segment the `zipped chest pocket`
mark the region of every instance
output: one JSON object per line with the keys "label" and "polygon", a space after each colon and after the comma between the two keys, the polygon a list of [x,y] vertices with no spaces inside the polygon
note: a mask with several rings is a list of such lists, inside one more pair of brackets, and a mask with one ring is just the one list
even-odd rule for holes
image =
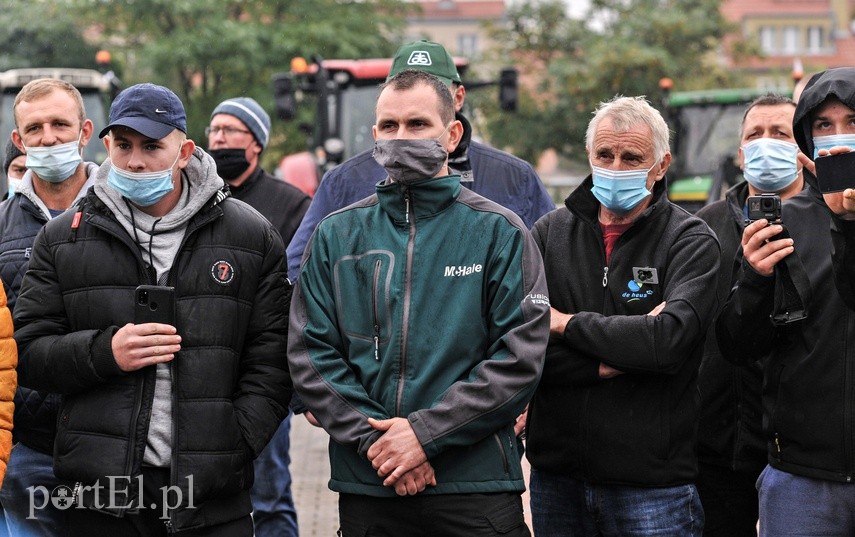
{"label": "zipped chest pocket", "polygon": [[333,272],[336,312],[337,319],[342,332],[351,344],[355,341],[360,342],[360,347],[367,342],[371,345],[373,358],[380,360],[381,349],[388,341],[391,332],[392,286],[395,262],[394,254],[386,250],[371,250],[361,254],[344,256],[336,261]]}

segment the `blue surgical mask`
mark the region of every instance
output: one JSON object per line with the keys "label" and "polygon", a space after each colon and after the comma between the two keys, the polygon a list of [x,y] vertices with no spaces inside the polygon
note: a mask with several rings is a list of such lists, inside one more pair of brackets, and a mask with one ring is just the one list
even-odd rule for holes
{"label": "blue surgical mask", "polygon": [[30,147],[25,146],[27,168],[33,171],[39,178],[52,183],[59,183],[64,181],[72,175],[82,161],[79,146],[82,132],[77,141],[52,146]]}
{"label": "blue surgical mask", "polygon": [[781,191],[793,183],[798,175],[798,167],[797,162],[798,146],[790,142],[764,137],[749,142],[742,146],[744,161],[744,168],[743,172],[746,180],[759,191],[769,193]]}
{"label": "blue surgical mask", "polygon": [[636,170],[615,171],[591,165],[593,178],[593,184],[592,193],[604,207],[617,214],[624,214],[630,211],[651,194],[646,185],[648,174],[653,168]]}
{"label": "blue surgical mask", "polygon": [[181,150],[171,166],[165,170],[154,172],[130,172],[117,167],[112,162],[108,175],[108,184],[123,196],[136,205],[142,207],[147,207],[155,204],[174,189],[172,178],[172,169],[180,156]]}
{"label": "blue surgical mask", "polygon": [[842,134],[838,135],[830,135],[817,137],[813,137],[814,151],[813,156],[813,160],[818,159],[818,151],[821,149],[829,150],[834,147],[843,146],[848,147],[855,150],[855,134]]}
{"label": "blue surgical mask", "polygon": [[21,183],[24,181],[20,178],[13,178],[7,176],[8,196],[10,198],[14,196],[15,192],[19,191]]}

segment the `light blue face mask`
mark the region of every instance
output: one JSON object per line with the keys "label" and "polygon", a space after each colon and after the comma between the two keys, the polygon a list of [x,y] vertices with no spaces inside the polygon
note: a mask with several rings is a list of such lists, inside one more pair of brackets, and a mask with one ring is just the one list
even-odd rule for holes
{"label": "light blue face mask", "polygon": [[818,157],[818,151],[821,149],[829,150],[834,147],[843,146],[848,147],[853,150],[855,150],[855,134],[841,134],[839,135],[830,135],[817,137],[813,137],[814,150],[813,157],[814,162]]}
{"label": "light blue face mask", "polygon": [[180,148],[179,153],[172,165],[165,170],[154,172],[131,172],[116,167],[112,162],[108,175],[108,184],[134,204],[141,207],[147,207],[155,204],[174,189],[172,178],[172,169],[180,156]]}
{"label": "light blue face mask", "polygon": [[24,146],[26,154],[26,166],[36,174],[39,178],[52,183],[59,183],[64,181],[72,175],[82,161],[79,147],[82,131],[77,141],[52,146],[30,147]]}
{"label": "light blue face mask", "polygon": [[7,176],[8,196],[10,198],[14,196],[15,192],[19,191],[21,185],[24,180],[17,178],[12,178]]}
{"label": "light blue face mask", "polygon": [[797,162],[798,146],[793,143],[771,138],[758,138],[742,146],[744,161],[744,168],[743,172],[746,180],[759,191],[767,193],[779,192],[793,183],[798,175],[798,167]]}
{"label": "light blue face mask", "polygon": [[651,194],[646,185],[648,174],[655,166],[648,169],[616,171],[592,165],[593,185],[592,193],[604,207],[617,214],[624,214],[630,211]]}

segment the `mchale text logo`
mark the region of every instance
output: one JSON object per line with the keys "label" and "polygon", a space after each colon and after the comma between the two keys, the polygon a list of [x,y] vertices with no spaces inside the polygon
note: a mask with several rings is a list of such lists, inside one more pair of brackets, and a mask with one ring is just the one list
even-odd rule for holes
{"label": "mchale text logo", "polygon": [[483,268],[481,264],[474,264],[466,266],[446,266],[444,270],[444,277],[457,277],[470,275],[476,273],[482,272]]}
{"label": "mchale text logo", "polygon": [[[71,508],[85,508],[78,499],[85,494],[92,497],[91,507],[101,510],[106,509],[112,510],[157,508],[157,503],[153,503],[149,506],[143,505],[143,476],[139,475],[134,478],[127,476],[106,476],[107,482],[106,486],[97,481],[92,485],[77,484],[73,490],[67,486],[61,485],[50,491],[44,486],[31,486],[26,489],[29,493],[29,511],[27,520],[37,519],[35,512],[46,508],[50,505],[57,509],[63,510]],[[184,504],[184,496],[180,486],[174,485],[161,487],[161,509],[160,518],[165,520],[169,518],[168,512]],[[194,510],[193,491],[193,475],[187,476],[189,494],[187,500],[186,508]],[[137,489],[137,496],[135,500],[127,503],[133,483]]]}

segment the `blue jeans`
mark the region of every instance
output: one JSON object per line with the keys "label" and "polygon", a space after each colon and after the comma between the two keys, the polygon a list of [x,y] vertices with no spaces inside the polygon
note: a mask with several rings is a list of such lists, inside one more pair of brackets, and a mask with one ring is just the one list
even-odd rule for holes
{"label": "blue jeans", "polygon": [[536,470],[532,467],[530,483],[531,511],[535,537],[632,537],[637,536],[700,537],[703,530],[704,514],[694,485],[659,488],[591,485],[565,476]]}
{"label": "blue jeans", "polygon": [[760,537],[776,537],[797,536],[801,537],[820,536],[827,537],[855,535],[855,484],[820,480],[792,474],[767,466],[756,481],[759,495],[760,529]]}
{"label": "blue jeans", "polygon": [[20,537],[54,537],[67,535],[66,511],[54,507],[50,502],[49,494],[58,486],[68,484],[56,478],[53,471],[53,456],[30,448],[19,442],[13,448],[0,493],[0,504],[2,504],[9,535]]}
{"label": "blue jeans", "polygon": [[289,469],[290,458],[289,453],[290,442],[289,435],[292,414],[289,414],[282,422],[271,440],[254,462],[255,482],[250,492],[253,506],[253,519],[256,537],[295,537],[299,535],[296,512],[291,491],[291,477]]}

